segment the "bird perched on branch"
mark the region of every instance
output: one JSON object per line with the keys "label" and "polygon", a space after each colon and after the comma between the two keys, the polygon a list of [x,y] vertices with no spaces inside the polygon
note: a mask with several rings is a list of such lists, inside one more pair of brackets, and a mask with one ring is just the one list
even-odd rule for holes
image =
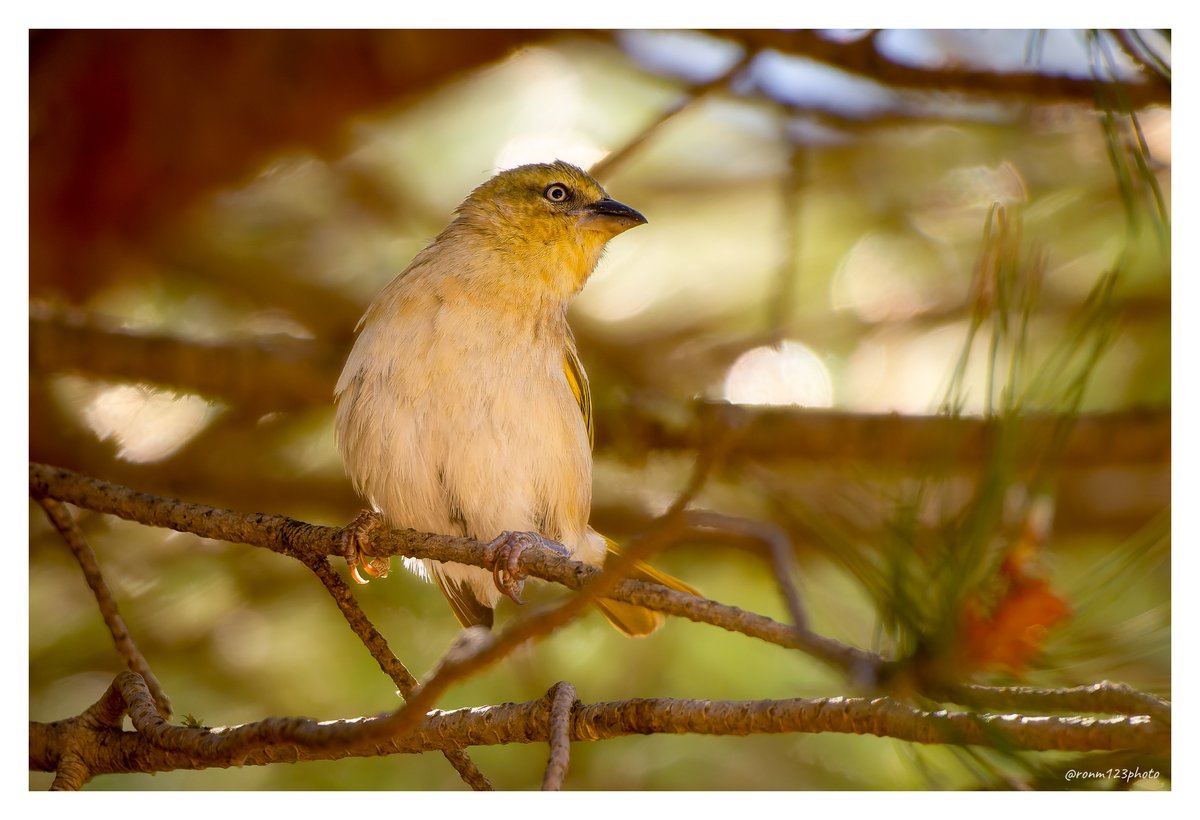
{"label": "bird perched on branch", "polygon": [[[378,296],[359,322],[357,339],[337,385],[336,441],[348,475],[372,507],[348,527],[347,556],[355,577],[387,575],[388,561],[369,555],[369,531],[380,525],[487,540],[492,571],[457,563],[404,559],[407,567],[437,584],[463,626],[490,625],[502,591],[519,601],[518,554],[532,542],[545,538],[563,544],[574,559],[600,566],[616,545],[590,528],[592,415],[589,387],[565,314],[570,300],[584,286],[610,238],[647,221],[638,211],[610,198],[594,179],[577,167],[560,161],[508,169],[477,187],[457,209],[455,218]],[[611,599],[597,605],[614,626],[628,635],[648,635],[662,622],[660,614]],[[692,587],[642,564],[634,576],[693,593]]]}

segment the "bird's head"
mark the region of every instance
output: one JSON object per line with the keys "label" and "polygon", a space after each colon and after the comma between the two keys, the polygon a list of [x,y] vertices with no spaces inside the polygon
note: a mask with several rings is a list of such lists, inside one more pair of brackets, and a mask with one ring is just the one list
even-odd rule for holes
{"label": "bird's head", "polygon": [[473,191],[457,210],[459,227],[474,234],[496,253],[529,272],[539,272],[567,294],[577,292],[593,270],[607,241],[618,234],[647,221],[638,211],[611,198],[591,176],[576,166],[560,161],[547,164],[526,165],[499,173]]}

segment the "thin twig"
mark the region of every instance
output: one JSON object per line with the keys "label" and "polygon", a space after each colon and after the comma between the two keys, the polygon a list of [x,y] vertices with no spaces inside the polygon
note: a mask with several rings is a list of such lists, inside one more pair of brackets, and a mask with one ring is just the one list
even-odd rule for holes
{"label": "thin twig", "polygon": [[693,527],[735,534],[757,540],[767,547],[773,571],[796,629],[801,632],[808,632],[808,618],[792,578],[796,567],[795,557],[792,545],[785,532],[779,527],[770,523],[710,512],[690,511],[687,515],[687,522]]}
{"label": "thin twig", "polygon": [[545,699],[547,706],[547,735],[550,753],[542,784],[542,791],[557,791],[561,790],[568,769],[570,757],[570,746],[571,714],[576,702],[576,690],[569,682],[558,682],[548,692]]}
{"label": "thin twig", "polygon": [[1169,83],[1171,79],[1171,67],[1156,53],[1147,44],[1136,31],[1118,29],[1108,32],[1117,39],[1126,55],[1138,65],[1154,75],[1156,79]]}
{"label": "thin twig", "polygon": [[768,333],[777,340],[784,339],[793,315],[796,302],[797,283],[800,276],[800,257],[803,250],[800,223],[803,200],[802,194],[807,154],[804,142],[788,131],[786,120],[784,126],[784,141],[789,146],[788,171],[781,179],[781,197],[783,209],[782,258],[767,306]]}
{"label": "thin twig", "polygon": [[418,681],[391,650],[386,640],[365,615],[348,586],[334,570],[327,559],[322,558],[307,564],[330,594],[348,624],[380,666],[381,670],[391,678],[396,685],[402,697],[406,698],[418,686]]}
{"label": "thin twig", "polygon": [[[403,698],[407,699],[418,684],[417,680],[391,650],[386,640],[370,621],[360,607],[349,586],[334,570],[327,559],[312,562],[309,566],[330,593],[346,621],[382,669],[394,682]],[[473,790],[484,791],[493,789],[491,782],[478,768],[464,750],[446,749],[443,754],[464,780]]]}
{"label": "thin twig", "polygon": [[702,407],[698,423],[698,439],[697,456],[687,483],[661,518],[670,519],[685,510],[701,491],[713,473],[721,467],[748,424],[748,416],[742,407],[731,404],[711,404]]}
{"label": "thin twig", "polygon": [[607,155],[592,166],[589,173],[598,180],[611,174],[614,168],[629,157],[666,123],[692,107],[710,94],[727,87],[750,63],[758,55],[756,50],[747,50],[736,63],[716,78],[689,88],[685,96],[660,114],[656,119],[641,130],[636,137],[625,144],[619,149]]}
{"label": "thin twig", "polygon": [[160,710],[169,717],[172,707],[166,693],[130,634],[113,595],[104,579],[94,552],[86,540],[69,510],[62,504],[53,498],[41,496],[36,499],[73,553],[82,571],[88,585],[94,593],[101,615],[113,638],[116,649],[130,670],[142,675]]}

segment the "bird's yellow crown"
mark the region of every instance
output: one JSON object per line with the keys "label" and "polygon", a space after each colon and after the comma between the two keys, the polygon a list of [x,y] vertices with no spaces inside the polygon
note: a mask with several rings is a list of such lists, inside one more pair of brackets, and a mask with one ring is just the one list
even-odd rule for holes
{"label": "bird's yellow crown", "polygon": [[497,174],[477,187],[458,208],[458,213],[468,219],[479,217],[487,221],[498,219],[523,224],[568,224],[572,222],[570,212],[607,198],[606,192],[589,174],[574,165],[559,160],[552,163],[523,165]]}

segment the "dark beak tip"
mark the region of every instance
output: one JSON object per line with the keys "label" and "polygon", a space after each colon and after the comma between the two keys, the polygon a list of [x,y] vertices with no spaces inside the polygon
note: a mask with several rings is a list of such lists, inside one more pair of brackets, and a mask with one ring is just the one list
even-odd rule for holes
{"label": "dark beak tip", "polygon": [[646,224],[648,221],[645,216],[638,211],[620,202],[610,199],[604,199],[596,202],[590,207],[595,214],[626,219],[635,224]]}

